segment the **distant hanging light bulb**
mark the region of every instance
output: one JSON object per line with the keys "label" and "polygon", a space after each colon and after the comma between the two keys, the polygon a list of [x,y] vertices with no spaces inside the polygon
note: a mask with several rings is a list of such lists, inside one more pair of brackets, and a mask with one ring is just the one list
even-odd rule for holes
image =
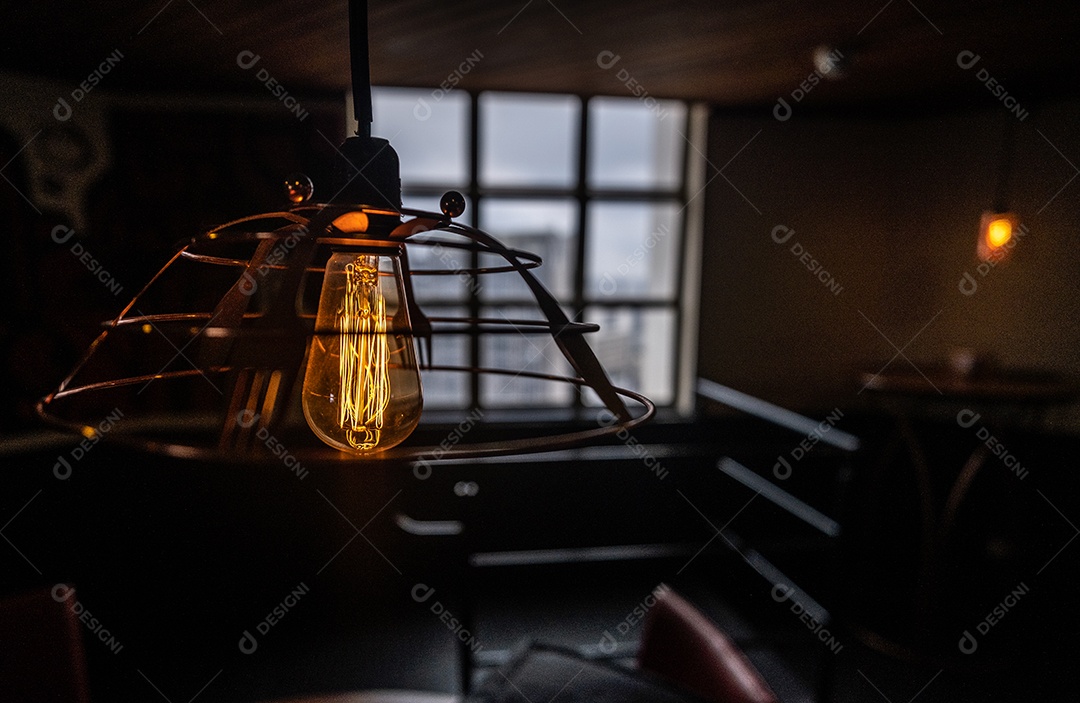
{"label": "distant hanging light bulb", "polygon": [[401,443],[417,427],[422,409],[422,390],[405,299],[398,244],[379,246],[361,246],[334,253],[327,264],[302,391],[302,404],[308,424],[319,438],[331,446],[357,455],[381,451]]}
{"label": "distant hanging light bulb", "polygon": [[816,73],[830,80],[841,80],[847,76],[851,65],[850,58],[838,47],[827,44],[816,46],[812,53],[812,59]]}
{"label": "distant hanging light bulb", "polygon": [[1005,257],[1015,244],[1014,239],[1017,230],[1018,218],[1015,213],[986,211],[981,216],[977,252],[978,258],[982,261],[999,261]]}

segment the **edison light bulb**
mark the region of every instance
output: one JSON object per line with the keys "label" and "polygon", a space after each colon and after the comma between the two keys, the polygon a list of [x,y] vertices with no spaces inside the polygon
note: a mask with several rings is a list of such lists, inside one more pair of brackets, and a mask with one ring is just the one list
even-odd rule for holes
{"label": "edison light bulb", "polygon": [[396,245],[334,253],[327,263],[302,391],[302,406],[310,428],[327,444],[344,451],[360,454],[377,452],[396,445],[406,439],[419,422],[422,406],[421,383],[411,333],[397,249]]}
{"label": "edison light bulb", "polygon": [[1018,218],[1014,212],[998,212],[988,211],[983,213],[980,223],[979,238],[977,248],[977,254],[979,259],[985,262],[993,261],[1000,262],[1008,255],[1010,249],[1016,244],[1012,241],[1017,230]]}
{"label": "edison light bulb", "polygon": [[1012,224],[1009,218],[1003,217],[992,220],[987,227],[986,242],[990,248],[995,249],[1002,247],[1012,238]]}

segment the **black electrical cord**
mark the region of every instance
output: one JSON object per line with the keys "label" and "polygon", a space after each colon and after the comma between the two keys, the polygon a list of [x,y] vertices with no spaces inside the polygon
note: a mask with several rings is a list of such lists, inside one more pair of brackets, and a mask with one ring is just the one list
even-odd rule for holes
{"label": "black electrical cord", "polygon": [[1011,114],[1007,114],[1002,136],[1002,150],[994,201],[995,213],[1004,213],[1009,211],[1009,191],[1012,174],[1015,151],[1016,134],[1015,121]]}
{"label": "black electrical cord", "polygon": [[357,136],[371,137],[371,125],[373,117],[372,107],[368,37],[368,9],[366,0],[349,0],[349,30],[351,77],[354,111],[357,122]]}

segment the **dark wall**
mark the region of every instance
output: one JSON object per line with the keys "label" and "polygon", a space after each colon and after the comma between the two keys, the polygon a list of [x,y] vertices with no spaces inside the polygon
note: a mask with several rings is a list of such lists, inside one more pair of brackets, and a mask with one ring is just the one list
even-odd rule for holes
{"label": "dark wall", "polygon": [[0,405],[0,420],[8,430],[38,426],[32,415],[32,402],[61,382],[97,333],[99,323],[115,316],[175,251],[176,244],[215,225],[286,205],[282,184],[289,172],[305,172],[327,190],[335,156],[331,143],[344,138],[343,103],[308,100],[308,115],[302,120],[271,99],[92,94],[65,122],[55,119],[52,108],[61,87],[22,79],[10,86],[20,97],[0,107],[0,163],[7,163],[2,175],[11,183],[0,183],[0,220],[7,225],[9,250],[0,262],[0,295],[6,303],[0,327],[0,386],[7,397]]}
{"label": "dark wall", "polygon": [[[899,348],[920,367],[943,359],[957,346],[992,354],[1002,364],[1080,374],[1080,284],[1074,251],[1080,219],[1075,163],[1080,163],[1079,101],[1037,105],[1023,121],[989,100],[986,109],[918,116],[887,112],[826,115],[795,111],[789,121],[776,121],[769,110],[734,117],[717,110],[710,121],[709,160],[724,171],[707,189],[700,353],[701,375],[788,406],[811,409],[851,408],[861,402],[857,373],[881,369]],[[1015,247],[1009,260],[983,276],[976,271],[975,245],[980,212],[992,208],[1006,127],[1016,130],[1010,204],[1030,231]],[[806,249],[835,282],[832,288],[818,279],[796,255]],[[1080,414],[1058,410],[1049,416],[1055,426],[1080,427]],[[966,271],[979,283],[974,295],[964,295],[958,287]],[[781,224],[796,232],[782,245],[770,235]],[[912,370],[904,359],[897,357],[889,368]]]}

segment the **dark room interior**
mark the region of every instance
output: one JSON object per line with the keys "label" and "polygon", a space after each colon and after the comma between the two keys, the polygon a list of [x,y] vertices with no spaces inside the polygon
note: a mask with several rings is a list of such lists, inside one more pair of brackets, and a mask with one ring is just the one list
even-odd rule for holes
{"label": "dark room interior", "polygon": [[1072,597],[1080,570],[1080,324],[1080,273],[1066,246],[1080,229],[1080,13],[1067,3],[876,0],[683,2],[352,0],[119,0],[102,4],[28,3],[8,9],[0,52],[0,203],[9,249],[0,262],[0,422],[0,701],[191,701],[311,703],[804,702],[1076,701],[1080,619]]}

